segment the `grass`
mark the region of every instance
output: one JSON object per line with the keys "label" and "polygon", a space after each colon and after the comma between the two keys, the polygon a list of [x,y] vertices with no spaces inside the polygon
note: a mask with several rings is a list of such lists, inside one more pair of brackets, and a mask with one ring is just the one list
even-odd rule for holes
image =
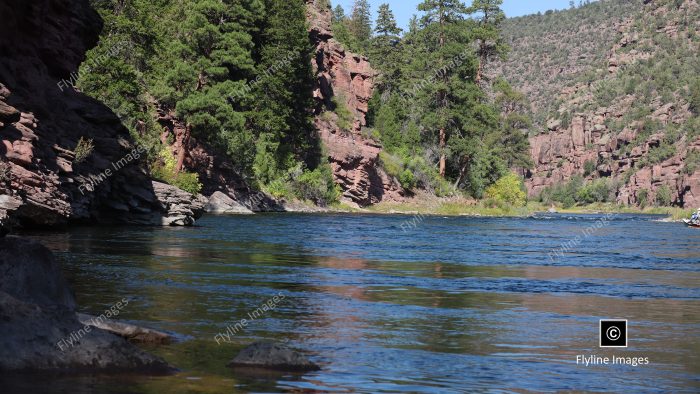
{"label": "grass", "polygon": [[[426,200],[420,199],[411,200],[404,203],[381,203],[365,209],[368,212],[390,214],[415,214],[457,216],[517,217],[525,217],[540,212],[547,212],[551,207],[534,201],[528,202],[526,206],[521,207],[505,204],[494,204],[487,200],[476,201],[463,198],[431,198]],[[684,209],[676,207],[651,207],[643,209],[635,207],[628,207],[610,203],[595,203],[589,205],[572,207],[567,209],[556,207],[557,211],[561,213],[582,214],[605,213],[618,213],[666,215],[671,219],[677,221],[685,218],[689,218],[693,211],[692,209]]]}

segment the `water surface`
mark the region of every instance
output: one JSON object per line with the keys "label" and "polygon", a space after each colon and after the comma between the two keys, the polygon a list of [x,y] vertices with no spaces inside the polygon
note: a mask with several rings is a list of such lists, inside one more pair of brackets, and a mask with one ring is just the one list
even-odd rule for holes
{"label": "water surface", "polygon": [[[76,292],[82,311],[98,314],[126,296],[130,301],[119,318],[179,334],[182,342],[152,350],[184,371],[176,376],[155,378],[95,377],[57,379],[50,385],[55,391],[141,393],[182,392],[308,391],[513,392],[546,392],[568,390],[631,392],[699,392],[700,384],[700,231],[647,216],[545,215],[523,219],[447,217],[416,218],[417,228],[404,232],[406,216],[273,214],[237,217],[204,217],[195,228],[73,228],[69,232],[34,235],[57,253]],[[324,369],[305,375],[274,374],[250,375],[227,369],[224,365],[245,345],[262,338],[283,341],[306,351]],[[604,318],[629,319],[629,348],[608,350],[598,348],[598,321]],[[286,297],[275,309],[252,321],[227,343],[217,344],[215,337],[279,293]],[[649,357],[649,366],[584,366],[576,364],[576,355]]]}

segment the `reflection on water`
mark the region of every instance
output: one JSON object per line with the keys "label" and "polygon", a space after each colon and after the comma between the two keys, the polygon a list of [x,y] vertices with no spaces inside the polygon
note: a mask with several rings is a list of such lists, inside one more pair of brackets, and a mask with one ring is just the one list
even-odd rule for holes
{"label": "reflection on water", "polygon": [[[64,378],[52,380],[53,390],[133,392],[231,392],[297,390],[460,392],[500,388],[515,391],[556,391],[560,390],[697,392],[700,383],[700,272],[699,231],[638,216],[620,216],[559,259],[551,261],[547,254],[591,225],[598,216],[554,216],[524,219],[427,218],[415,231],[404,233],[399,228],[405,217],[332,215],[258,215],[250,217],[207,217],[192,229],[76,228],[66,233],[33,235],[57,252],[75,289],[82,309],[96,313],[125,296],[131,300],[119,317],[182,335],[186,341],[152,350],[184,371],[176,376],[155,378],[114,377]],[[305,375],[244,376],[224,367],[242,346],[259,339],[283,340],[308,351],[324,370]],[[598,349],[598,321],[601,317],[629,319],[630,348],[611,351]],[[214,336],[281,291],[287,298],[274,310],[251,323],[228,344],[217,346]],[[577,354],[650,358],[650,366],[576,366]],[[30,389],[37,383],[16,378],[9,387]]]}

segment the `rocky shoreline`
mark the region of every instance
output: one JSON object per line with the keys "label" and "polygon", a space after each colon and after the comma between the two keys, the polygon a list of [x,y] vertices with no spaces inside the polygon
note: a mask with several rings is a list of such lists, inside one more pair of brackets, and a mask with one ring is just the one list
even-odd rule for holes
{"label": "rocky shoreline", "polygon": [[15,372],[106,373],[125,372],[143,374],[168,374],[176,372],[175,368],[162,359],[140,349],[122,337],[100,328],[87,326],[78,319],[76,301],[52,253],[38,242],[12,236],[0,238],[0,294],[0,349],[0,371],[7,373]]}

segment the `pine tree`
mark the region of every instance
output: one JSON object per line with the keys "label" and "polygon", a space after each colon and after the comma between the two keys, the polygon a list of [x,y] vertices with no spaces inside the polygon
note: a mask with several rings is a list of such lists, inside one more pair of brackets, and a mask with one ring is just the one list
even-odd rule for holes
{"label": "pine tree", "polygon": [[450,99],[450,79],[456,72],[455,68],[448,66],[455,55],[455,49],[469,44],[467,37],[458,31],[459,22],[463,20],[467,9],[462,2],[455,0],[424,0],[417,8],[425,13],[422,19],[422,24],[428,40],[428,55],[438,70],[437,81],[433,88],[435,96],[435,115],[431,116],[432,122],[438,131],[439,151],[439,173],[442,178],[446,177],[447,155],[447,143],[450,125],[453,117],[450,110],[451,106]]}
{"label": "pine tree", "polygon": [[353,36],[361,50],[365,50],[372,35],[371,16],[370,6],[367,0],[355,0],[351,17],[350,26],[350,32]]}
{"label": "pine tree", "polygon": [[377,17],[375,32],[381,36],[397,39],[402,30],[398,27],[393,13],[390,8],[389,4],[384,3],[379,6],[378,12],[378,19]]}
{"label": "pine tree", "polygon": [[313,169],[317,166],[320,155],[318,143],[313,137],[309,108],[313,106],[312,92],[314,84],[311,67],[311,55],[306,28],[304,0],[266,0],[268,12],[262,35],[261,60],[256,73],[261,76],[261,82],[255,86],[254,94],[256,98],[251,115],[251,124],[257,132],[256,153],[254,168],[257,180],[266,184],[284,175],[285,171],[294,166],[299,160]]}
{"label": "pine tree", "polygon": [[474,0],[472,5],[467,12],[471,14],[475,14],[478,21],[478,27],[473,31],[478,42],[478,47],[479,65],[476,77],[477,84],[481,83],[488,62],[494,55],[505,52],[508,49],[502,41],[499,28],[501,23],[505,20],[505,15],[500,7],[504,0]]}
{"label": "pine tree", "polygon": [[401,39],[400,35],[402,30],[397,26],[394,15],[388,4],[382,4],[379,8],[375,31],[378,34],[372,39],[372,43],[370,51],[370,57],[373,65],[383,71],[380,89],[383,91],[391,90],[399,84],[401,60],[402,55],[399,50]]}
{"label": "pine tree", "polygon": [[335,23],[339,23],[345,21],[346,18],[344,9],[343,8],[339,3],[333,10],[332,17],[332,22]]}

